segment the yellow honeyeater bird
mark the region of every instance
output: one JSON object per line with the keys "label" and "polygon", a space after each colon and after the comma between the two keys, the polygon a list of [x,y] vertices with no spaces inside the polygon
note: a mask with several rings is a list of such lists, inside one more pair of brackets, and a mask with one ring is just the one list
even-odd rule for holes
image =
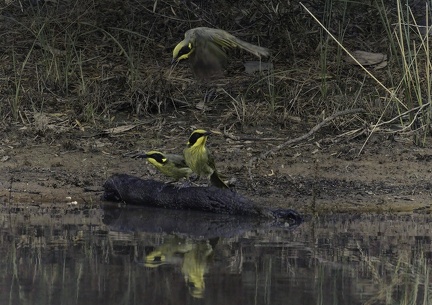
{"label": "yellow honeyeater bird", "polygon": [[211,75],[220,74],[227,63],[227,55],[224,49],[229,49],[238,47],[247,51],[261,58],[261,56],[267,57],[270,54],[268,49],[258,46],[252,44],[239,39],[224,30],[204,27],[199,27],[188,30],[185,34],[185,38],[174,48],[172,63],[185,59],[189,59],[193,73],[198,77],[207,77]]}
{"label": "yellow honeyeater bird", "polygon": [[183,152],[186,163],[189,167],[194,172],[199,176],[204,176],[210,179],[210,182],[215,186],[221,188],[229,188],[221,179],[215,167],[215,163],[213,159],[205,145],[207,140],[208,136],[212,134],[211,132],[205,130],[199,129],[194,131],[193,131],[189,138],[187,145]]}
{"label": "yellow honeyeater bird", "polygon": [[188,178],[193,172],[187,165],[183,156],[175,154],[164,154],[160,152],[156,151],[149,151],[149,152],[136,156],[139,158],[145,158],[161,172],[166,176],[176,179],[173,181],[177,181],[183,178]]}

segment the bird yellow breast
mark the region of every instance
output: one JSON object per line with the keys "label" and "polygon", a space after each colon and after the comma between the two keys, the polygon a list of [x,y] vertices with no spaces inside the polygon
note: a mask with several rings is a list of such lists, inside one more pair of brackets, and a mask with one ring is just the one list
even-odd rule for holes
{"label": "bird yellow breast", "polygon": [[188,166],[192,169],[192,171],[201,176],[209,177],[213,173],[213,169],[208,165],[208,153],[204,145],[193,146],[185,149],[184,153],[186,162]]}

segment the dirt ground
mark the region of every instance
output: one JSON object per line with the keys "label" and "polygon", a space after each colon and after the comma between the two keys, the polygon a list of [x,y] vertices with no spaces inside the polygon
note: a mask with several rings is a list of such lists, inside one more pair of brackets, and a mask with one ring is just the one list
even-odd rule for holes
{"label": "dirt ground", "polygon": [[[431,211],[432,175],[430,164],[432,157],[432,146],[422,147],[414,146],[409,138],[398,137],[377,133],[366,142],[366,136],[351,139],[323,129],[310,138],[293,146],[288,146],[265,159],[250,163],[251,159],[287,140],[303,135],[311,126],[299,123],[286,128],[278,128],[272,125],[244,128],[242,133],[235,132],[211,136],[208,145],[215,157],[218,169],[233,183],[236,190],[259,204],[271,207],[292,208],[304,213],[317,212],[384,212],[413,211],[427,213]],[[119,128],[112,130],[97,130],[81,126],[64,131],[57,126],[47,124],[43,137],[31,128],[18,125],[6,128],[2,132],[4,136],[1,147],[0,173],[3,178],[1,184],[1,196],[3,204],[68,205],[86,206],[99,204],[104,181],[113,173],[126,173],[144,178],[167,180],[144,160],[129,158],[128,153],[157,149],[167,152],[180,152],[193,128],[202,127],[222,131],[222,127],[212,126],[212,115],[207,116],[207,122],[187,122],[196,110],[189,110],[183,113],[177,112],[167,117],[160,129],[154,127],[157,118],[145,121],[131,120],[118,123]]]}
{"label": "dirt ground", "polygon": [[[0,133],[0,196],[4,204],[99,205],[104,181],[113,173],[126,173],[144,178],[165,179],[145,161],[129,158],[130,153],[157,150],[165,152],[181,152],[192,129],[204,128],[222,132],[209,138],[208,146],[215,158],[218,170],[232,182],[237,191],[263,205],[274,207],[291,208],[307,213],[315,212],[376,211],[380,212],[413,211],[427,213],[431,210],[431,180],[432,141],[428,138],[424,147],[414,146],[407,126],[419,123],[405,121],[403,133],[391,131],[392,125],[384,124],[369,137],[371,126],[379,120],[394,123],[406,118],[393,98],[397,96],[407,104],[425,118],[422,128],[431,130],[427,109],[404,99],[409,95],[401,89],[390,94],[360,68],[347,61],[339,46],[328,38],[304,7],[294,1],[219,1],[125,1],[94,2],[80,1],[7,1],[0,14],[0,35],[4,42],[0,47]],[[397,54],[390,50],[392,31],[385,28],[399,19],[396,7],[386,7],[377,0],[372,3],[319,1],[302,1],[340,39],[348,49],[368,51],[389,56],[389,61],[379,69],[370,69],[376,77],[389,88],[400,88],[402,76]],[[214,95],[202,106],[203,96],[210,91],[198,84],[187,64],[179,63],[174,69],[171,65],[172,51],[187,29],[199,26],[222,28],[249,42],[270,48],[274,71],[266,75],[247,75],[242,63],[257,59],[252,55],[232,50],[228,68]],[[289,140],[304,135],[323,119],[336,111],[364,108],[365,113],[347,115],[324,126],[315,133],[260,160],[253,159]],[[415,62],[426,60],[420,56]]]}

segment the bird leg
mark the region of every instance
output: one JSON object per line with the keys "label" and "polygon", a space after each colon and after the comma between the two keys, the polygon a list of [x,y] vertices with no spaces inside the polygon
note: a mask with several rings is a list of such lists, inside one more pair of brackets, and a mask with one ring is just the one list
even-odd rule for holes
{"label": "bird leg", "polygon": [[206,90],[203,101],[204,105],[205,103],[209,103],[212,98],[213,100],[216,95],[216,89],[213,87],[211,87],[207,89]]}

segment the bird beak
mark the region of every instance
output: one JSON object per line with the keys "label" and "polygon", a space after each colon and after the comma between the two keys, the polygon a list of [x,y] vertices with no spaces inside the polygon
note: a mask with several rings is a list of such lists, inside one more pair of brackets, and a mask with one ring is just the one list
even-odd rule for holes
{"label": "bird beak", "polygon": [[214,133],[211,131],[207,131],[203,134],[206,136],[208,136],[212,134]]}
{"label": "bird beak", "polygon": [[177,58],[173,58],[171,61],[171,65],[172,65],[178,62],[178,59]]}
{"label": "bird beak", "polygon": [[147,158],[148,157],[147,154],[138,154],[133,157],[135,158]]}

